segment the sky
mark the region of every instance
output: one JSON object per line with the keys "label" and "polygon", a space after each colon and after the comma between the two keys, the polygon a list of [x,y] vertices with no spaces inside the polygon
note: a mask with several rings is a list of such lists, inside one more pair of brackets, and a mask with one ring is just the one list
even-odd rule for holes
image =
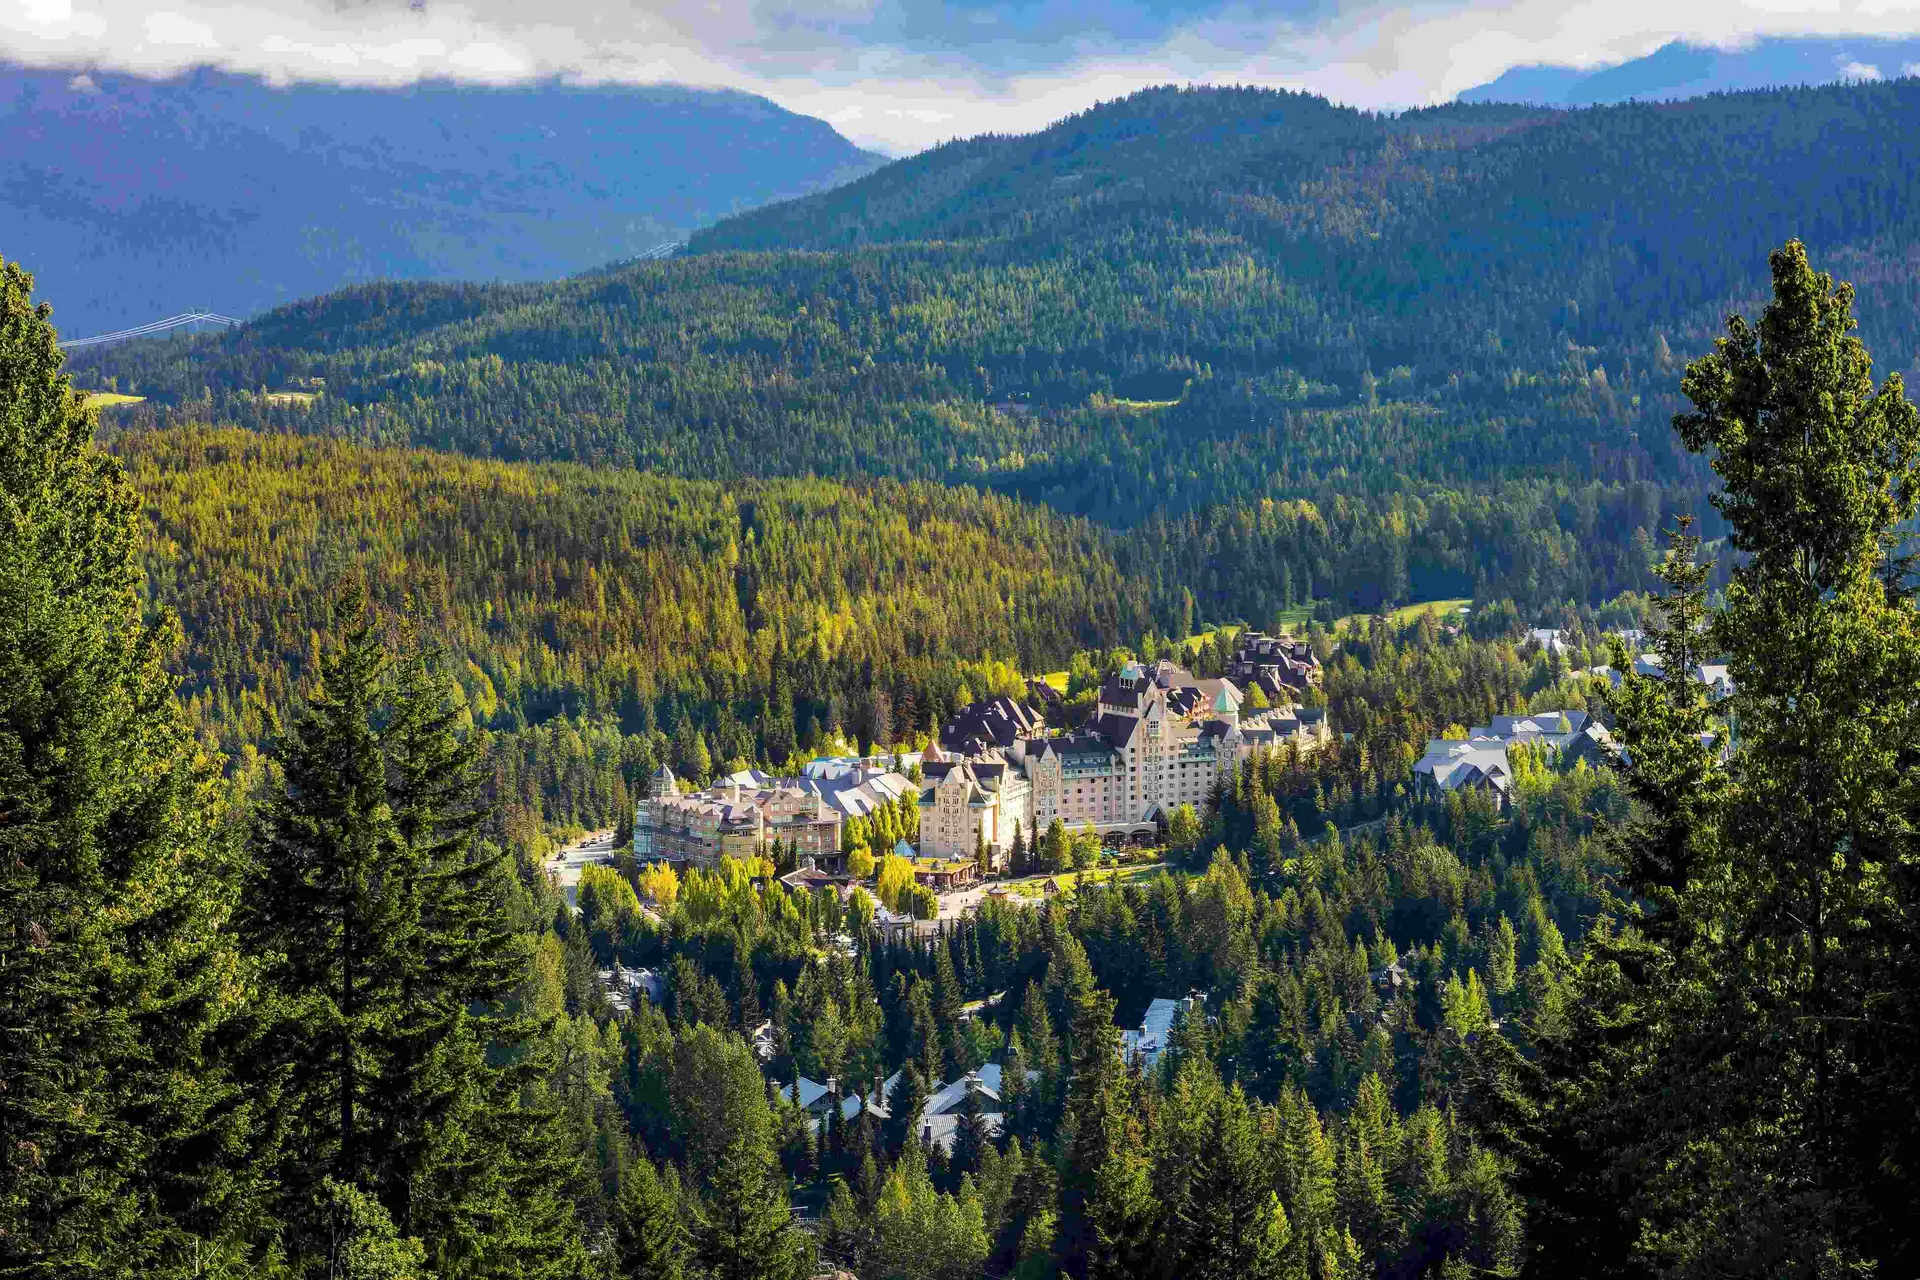
{"label": "sky", "polygon": [[1730,49],[1775,36],[1896,37],[1920,36],[1920,0],[1477,0],[1273,0],[783,0],[582,0],[541,3],[512,0],[0,0],[0,56],[32,65],[107,69],[164,75],[206,65],[276,80],[392,85],[430,77],[501,83],[556,77],[591,83],[673,83],[743,89],[828,121],[857,143],[896,155],[981,132],[1023,132],[1149,84],[1230,83],[1309,89],[1353,106],[1399,108],[1444,101],[1517,65],[1549,64],[1594,68],[1637,58],[1675,39]]}

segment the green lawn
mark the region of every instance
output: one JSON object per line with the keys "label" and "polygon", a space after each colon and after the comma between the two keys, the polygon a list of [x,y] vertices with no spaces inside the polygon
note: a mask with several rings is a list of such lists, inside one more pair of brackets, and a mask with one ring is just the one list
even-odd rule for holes
{"label": "green lawn", "polygon": [[[1387,616],[1391,624],[1396,627],[1405,626],[1423,614],[1431,612],[1446,615],[1452,614],[1462,607],[1471,605],[1471,598],[1454,598],[1407,605],[1390,612]],[[1361,613],[1348,615],[1339,619],[1335,625],[1336,632],[1355,620],[1363,623],[1373,615]]]}
{"label": "green lawn", "polygon": [[94,391],[85,394],[85,403],[88,407],[108,408],[120,405],[142,402],[145,397],[112,392]]}
{"label": "green lawn", "polygon": [[1044,883],[1051,878],[1058,882],[1063,892],[1072,892],[1083,879],[1090,883],[1129,883],[1153,878],[1166,868],[1166,862],[1151,863],[1092,869],[1086,872],[1062,872],[1050,877],[1044,874],[1024,877],[1018,880],[997,882],[1016,895],[1025,898],[1040,897],[1044,892]]}

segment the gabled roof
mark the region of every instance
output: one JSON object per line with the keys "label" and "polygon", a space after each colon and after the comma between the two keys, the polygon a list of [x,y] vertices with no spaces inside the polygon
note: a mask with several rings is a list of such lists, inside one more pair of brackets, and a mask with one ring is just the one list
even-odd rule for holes
{"label": "gabled roof", "polygon": [[786,874],[779,878],[781,882],[791,888],[810,891],[847,883],[849,877],[845,875],[837,875],[813,868],[802,868]]}
{"label": "gabled roof", "polygon": [[959,1112],[965,1098],[970,1081],[985,1110],[998,1111],[1002,1100],[998,1088],[997,1069],[994,1087],[988,1086],[982,1074],[976,1073],[940,1087],[929,1097],[923,1110],[923,1118]]}
{"label": "gabled roof", "polygon": [[1192,687],[1195,679],[1192,673],[1166,659],[1161,659],[1155,663],[1151,669],[1152,678],[1163,689],[1171,691]]}
{"label": "gabled roof", "polygon": [[797,1101],[798,1105],[804,1109],[809,1109],[826,1098],[829,1091],[827,1085],[813,1081],[802,1076],[797,1078],[795,1083],[782,1090],[783,1095],[789,1099]]}
{"label": "gabled roof", "polygon": [[1436,739],[1429,741],[1426,754],[1413,767],[1413,773],[1429,775],[1442,790],[1449,791],[1483,782],[1505,791],[1511,776],[1507,761],[1507,745],[1505,741],[1485,738],[1467,741]]}
{"label": "gabled roof", "polygon": [[992,748],[1008,748],[1019,739],[1040,731],[1044,725],[1043,719],[1023,704],[1009,697],[1000,696],[975,702],[955,713],[942,727],[939,735],[940,745],[947,751],[970,755]]}
{"label": "gabled roof", "polygon": [[1243,700],[1240,689],[1229,680],[1221,678],[1198,679],[1195,686],[1213,710],[1220,712],[1239,709]]}
{"label": "gabled roof", "polygon": [[[1506,738],[1528,733],[1579,732],[1590,718],[1584,710],[1545,710],[1522,715],[1495,715],[1486,729],[1475,729],[1476,734]],[[1568,723],[1567,731],[1557,727],[1563,717]]]}

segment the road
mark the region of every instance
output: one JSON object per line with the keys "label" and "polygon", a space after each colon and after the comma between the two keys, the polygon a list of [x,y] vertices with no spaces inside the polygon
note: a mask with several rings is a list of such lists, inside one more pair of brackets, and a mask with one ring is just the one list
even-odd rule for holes
{"label": "road", "polygon": [[616,848],[612,829],[589,833],[580,840],[566,847],[545,865],[546,872],[556,878],[564,893],[570,910],[575,907],[577,888],[583,866],[590,864],[609,864],[613,861]]}

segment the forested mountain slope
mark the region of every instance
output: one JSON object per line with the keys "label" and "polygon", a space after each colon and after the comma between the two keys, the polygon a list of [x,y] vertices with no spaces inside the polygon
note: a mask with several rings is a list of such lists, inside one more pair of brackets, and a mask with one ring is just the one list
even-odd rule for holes
{"label": "forested mountain slope", "polygon": [[1353,371],[1419,360],[1428,378],[1552,360],[1571,341],[1646,360],[1657,332],[1692,345],[1713,332],[1727,306],[1757,297],[1756,256],[1793,233],[1818,253],[1889,268],[1854,272],[1871,280],[1863,322],[1874,339],[1909,362],[1919,350],[1908,273],[1896,270],[1920,228],[1908,200],[1920,175],[1911,136],[1920,116],[1920,80],[1729,94],[1695,101],[1565,111],[1457,104],[1388,118],[1337,107],[1313,96],[1257,90],[1151,90],[1070,118],[1036,135],[961,141],[892,165],[841,189],[747,213],[696,235],[693,249],[824,248],[918,240],[996,241],[1023,252],[1100,243],[1131,259],[1201,240],[1204,228],[1261,258],[1331,319],[1356,326],[1327,342]]}
{"label": "forested mountain slope", "polygon": [[[81,378],[150,396],[133,420],[203,419],[504,457],[626,464],[700,477],[875,474],[990,486],[1126,529],[1172,534],[1153,554],[1213,573],[1213,559],[1176,542],[1181,528],[1260,527],[1263,503],[1306,502],[1330,523],[1370,531],[1308,582],[1289,534],[1252,561],[1201,613],[1252,618],[1310,595],[1357,605],[1479,586],[1534,602],[1600,598],[1644,583],[1652,534],[1677,512],[1705,510],[1706,472],[1676,449],[1669,431],[1681,361],[1706,347],[1723,311],[1752,302],[1767,248],[1797,233],[1822,265],[1860,284],[1866,336],[1898,368],[1920,347],[1913,272],[1920,82],[1905,81],[1571,112],[1459,105],[1387,119],[1302,96],[1251,90],[1149,90],[1026,138],[980,138],[895,164],[847,188],[729,221],[695,240],[693,256],[540,286],[365,286],[285,308],[236,333],[84,357]],[[1482,511],[1479,528],[1447,517],[1463,506]]]}
{"label": "forested mountain slope", "polygon": [[853,177],[881,162],[824,124],[747,94],[655,87],[419,85],[403,89],[270,84],[208,69],[169,80],[0,65],[0,250],[38,273],[64,336],[76,338],[205,306],[240,316],[371,278],[538,280],[638,255],[718,217]]}
{"label": "forested mountain slope", "polygon": [[824,729],[872,738],[876,713],[901,734],[936,723],[967,677],[964,663],[992,657],[1031,671],[1062,663],[1075,648],[1139,638],[1152,616],[1143,585],[1120,574],[1103,534],[1084,522],[970,490],[882,482],[858,487],[788,479],[727,486],[576,466],[526,466],[225,429],[124,435],[114,445],[145,505],[149,597],[179,612],[186,627],[183,694],[196,721],[231,752],[258,741],[312,673],[312,636],[326,629],[331,592],[348,573],[365,575],[380,603],[407,610],[449,657],[464,705],[479,725],[510,732],[563,715],[611,720],[632,734],[659,731],[711,760],[783,758]]}

